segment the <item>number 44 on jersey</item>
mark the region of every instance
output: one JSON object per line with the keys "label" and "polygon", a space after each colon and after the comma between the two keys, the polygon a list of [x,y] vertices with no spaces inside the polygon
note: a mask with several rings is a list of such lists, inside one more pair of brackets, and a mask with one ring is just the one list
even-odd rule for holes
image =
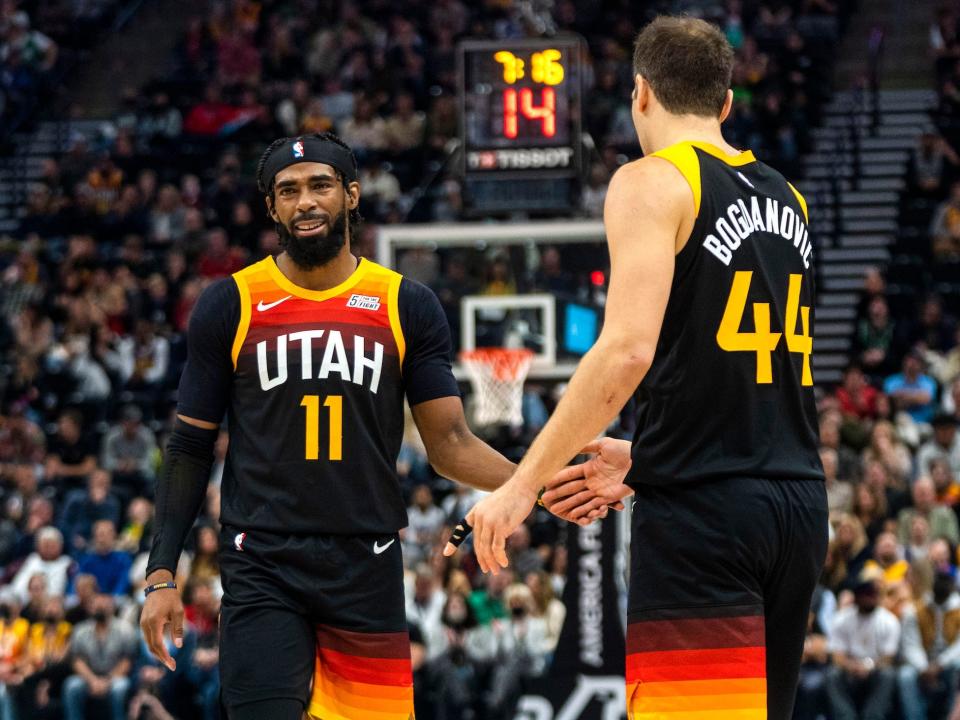
{"label": "number 44 on jersey", "polygon": [[[772,370],[772,354],[780,342],[781,334],[770,331],[770,303],[753,302],[754,332],[740,332],[740,326],[745,310],[753,271],[737,271],[716,337],[719,347],[727,352],[755,352],[757,360],[756,383],[761,384],[773,383]],[[784,326],[788,352],[798,353],[803,355],[802,386],[813,386],[810,360],[813,344],[810,330],[810,307],[800,305],[802,274],[790,274]],[[796,333],[799,318],[802,332]]]}

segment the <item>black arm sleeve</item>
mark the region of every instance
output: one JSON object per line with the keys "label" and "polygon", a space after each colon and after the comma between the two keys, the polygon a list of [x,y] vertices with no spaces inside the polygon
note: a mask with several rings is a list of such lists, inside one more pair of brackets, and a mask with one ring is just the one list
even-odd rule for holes
{"label": "black arm sleeve", "polygon": [[459,389],[451,367],[452,346],[449,327],[441,305],[435,294],[427,287],[417,282],[404,278],[399,289],[398,309],[406,345],[406,353],[403,365],[403,377],[407,398],[411,406],[442,397],[459,396]]}
{"label": "black arm sleeve", "polygon": [[155,513],[156,531],[153,538],[146,571],[147,576],[159,569],[166,569],[175,574],[185,540],[204,502],[213,459],[213,450],[218,433],[218,429],[203,429],[177,419],[168,443],[163,468],[156,482],[156,508]]}
{"label": "black arm sleeve", "polygon": [[177,413],[187,417],[219,424],[223,418],[228,401],[233,377],[233,369],[231,351],[240,315],[240,296],[235,281],[231,278],[224,278],[209,286],[199,297],[192,311],[187,332],[187,359],[179,384]]}

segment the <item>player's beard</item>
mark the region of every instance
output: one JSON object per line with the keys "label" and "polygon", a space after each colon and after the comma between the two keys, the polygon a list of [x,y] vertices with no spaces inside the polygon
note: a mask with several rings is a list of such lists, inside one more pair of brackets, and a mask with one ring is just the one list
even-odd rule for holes
{"label": "player's beard", "polygon": [[[310,270],[325,265],[337,256],[346,243],[347,235],[347,212],[345,208],[329,223],[329,216],[309,213],[294,217],[288,226],[282,223],[277,223],[277,230],[280,241],[280,246],[290,257],[297,266],[305,270]],[[292,228],[297,223],[308,220],[328,220],[327,234],[302,239]]]}

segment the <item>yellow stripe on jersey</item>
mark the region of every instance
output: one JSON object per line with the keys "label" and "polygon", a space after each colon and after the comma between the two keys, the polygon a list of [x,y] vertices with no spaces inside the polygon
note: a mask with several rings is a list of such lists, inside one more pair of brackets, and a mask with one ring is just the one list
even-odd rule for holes
{"label": "yellow stripe on jersey", "polygon": [[699,215],[702,194],[700,165],[698,157],[691,143],[681,142],[657,152],[653,155],[668,161],[678,169],[687,181],[691,188],[693,194],[695,210],[695,216]]}
{"label": "yellow stripe on jersey", "polygon": [[756,158],[750,150],[743,151],[733,157],[720,148],[712,144],[700,141],[689,141],[689,144],[724,162],[726,165],[737,167],[756,162]]}
{"label": "yellow stripe on jersey", "polygon": [[805,221],[809,224],[807,204],[804,197],[802,195],[791,183],[787,182],[787,184],[790,189],[796,197],[802,209],[804,215]]}
{"label": "yellow stripe on jersey", "polygon": [[402,327],[399,316],[398,300],[400,287],[403,278],[400,274],[390,271],[388,312],[391,326],[398,351],[399,361],[401,368],[401,373],[405,354],[405,340]]}
{"label": "yellow stripe on jersey", "polygon": [[240,319],[236,331],[231,354],[234,371],[236,370],[239,354],[249,328],[251,317],[251,304],[250,293],[246,278],[249,271],[261,263],[258,263],[234,274],[233,277],[238,287],[240,298]]}

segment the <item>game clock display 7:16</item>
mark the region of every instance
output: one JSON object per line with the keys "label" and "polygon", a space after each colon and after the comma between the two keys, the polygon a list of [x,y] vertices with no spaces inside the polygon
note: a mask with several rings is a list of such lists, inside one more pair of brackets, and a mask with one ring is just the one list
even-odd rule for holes
{"label": "game clock display 7:16", "polygon": [[465,173],[506,173],[510,175],[571,176],[579,171],[580,156],[581,46],[577,37],[526,40],[465,42],[459,46],[459,64],[461,109],[460,118]]}

